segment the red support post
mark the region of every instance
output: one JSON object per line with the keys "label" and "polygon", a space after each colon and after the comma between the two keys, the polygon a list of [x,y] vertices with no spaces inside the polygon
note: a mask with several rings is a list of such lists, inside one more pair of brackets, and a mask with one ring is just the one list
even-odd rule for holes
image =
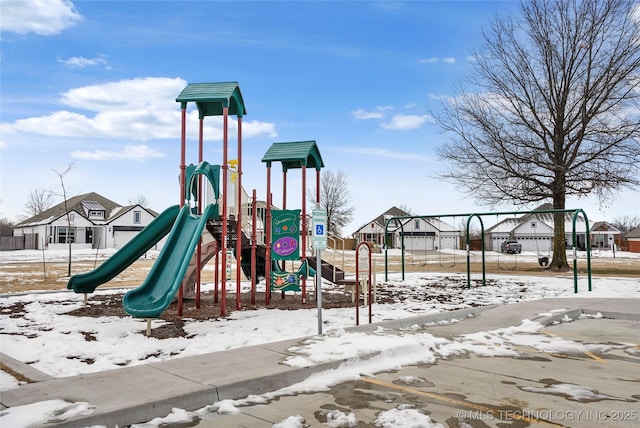
{"label": "red support post", "polygon": [[179,204],[181,208],[184,204],[185,196],[186,167],[185,162],[186,164],[186,103],[181,110],[182,123],[181,128],[181,152],[180,175],[180,200]]}
{"label": "red support post", "polygon": [[221,317],[226,317],[226,274],[227,258],[226,256],[227,246],[226,242],[227,238],[227,200],[229,196],[227,192],[228,184],[228,109],[226,105],[223,109],[223,163],[221,167],[222,169],[222,192],[223,196],[222,211],[222,236],[221,241],[222,265],[221,292],[221,300],[220,305]]}
{"label": "red support post", "polygon": [[236,240],[236,310],[241,309],[241,280],[242,236],[243,236],[242,229],[242,116],[237,116],[237,149],[238,153],[237,174],[237,217]]}
{"label": "red support post", "polygon": [[282,209],[285,210],[287,205],[287,171],[283,171],[283,190],[282,205]]}
{"label": "red support post", "polygon": [[[202,265],[201,267],[202,249],[202,238],[200,237],[197,248],[196,273],[196,308],[200,309],[201,279],[201,273]],[[199,163],[203,161],[203,137],[204,119],[201,117],[199,124],[199,150],[198,161]],[[202,214],[203,185],[202,176],[198,174],[198,214]]]}
{"label": "red support post", "polygon": [[[184,207],[186,192],[185,186],[186,188],[186,104],[182,109],[182,118],[181,141],[181,153],[180,176],[180,207]],[[178,316],[182,316],[183,304],[183,289],[181,286],[178,292],[178,309],[177,307]]]}
{"label": "red support post", "polygon": [[256,260],[257,238],[256,234],[257,222],[257,202],[256,189],[253,189],[252,198],[252,219],[251,242],[251,304],[255,305],[256,284],[257,280],[256,278],[257,272]]}
{"label": "red support post", "polygon": [[265,305],[270,304],[270,290],[271,280],[270,276],[271,270],[271,195],[270,191],[271,185],[271,167],[270,163],[267,163],[267,176],[266,199],[267,203],[265,217],[265,288]]}
{"label": "red support post", "polygon": [[[306,243],[307,229],[306,225],[307,221],[306,216],[306,199],[305,195],[306,183],[306,165],[302,165],[302,218],[301,225],[302,241],[301,262],[304,263],[306,258]],[[302,304],[306,304],[306,276],[302,278]],[[320,271],[322,267],[318,267],[318,271]]]}

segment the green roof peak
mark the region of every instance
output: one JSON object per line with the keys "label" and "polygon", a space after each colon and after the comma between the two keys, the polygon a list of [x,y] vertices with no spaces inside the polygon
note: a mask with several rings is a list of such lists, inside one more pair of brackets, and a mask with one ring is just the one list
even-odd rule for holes
{"label": "green roof peak", "polygon": [[239,87],[237,82],[220,82],[216,83],[197,83],[189,84],[185,87],[175,101],[182,103],[180,107],[185,108],[189,102],[195,102],[199,112],[200,119],[209,116],[213,116],[222,115],[224,106],[229,108],[229,114],[241,117],[246,114],[246,110]]}

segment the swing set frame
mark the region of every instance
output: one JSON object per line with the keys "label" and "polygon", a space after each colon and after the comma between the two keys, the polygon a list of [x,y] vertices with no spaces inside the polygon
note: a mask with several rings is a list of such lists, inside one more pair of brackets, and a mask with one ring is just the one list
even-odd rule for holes
{"label": "swing set frame", "polygon": [[[582,209],[562,209],[519,211],[493,212],[459,214],[421,215],[397,216],[387,219],[385,223],[385,236],[387,236],[389,226],[392,222],[400,225],[401,231],[401,239],[403,239],[406,220],[451,217],[466,217],[466,231],[467,273],[467,288],[471,288],[471,260],[470,239],[469,230],[471,221],[476,217],[480,223],[481,229],[481,239],[482,279],[482,286],[486,285],[486,269],[485,246],[484,238],[485,234],[484,225],[482,218],[489,216],[527,214],[564,213],[572,213],[573,274],[574,282],[574,293],[578,293],[577,243],[577,234],[576,232],[577,220],[582,215],[585,225],[585,238],[587,269],[587,274],[588,292],[592,291],[591,252],[591,248],[589,222],[586,212]],[[386,240],[383,246],[384,251],[385,265],[385,281],[388,281],[388,246]],[[405,253],[404,242],[402,242],[401,251],[402,280],[405,281]]]}

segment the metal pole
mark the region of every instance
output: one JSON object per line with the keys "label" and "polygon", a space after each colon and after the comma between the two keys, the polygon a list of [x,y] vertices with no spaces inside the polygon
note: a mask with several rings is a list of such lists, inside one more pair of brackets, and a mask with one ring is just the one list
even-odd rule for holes
{"label": "metal pole", "polygon": [[317,249],[316,252],[316,267],[318,267],[315,274],[316,284],[317,309],[318,313],[318,334],[322,334],[322,302],[321,277],[322,279],[321,270],[321,250]]}

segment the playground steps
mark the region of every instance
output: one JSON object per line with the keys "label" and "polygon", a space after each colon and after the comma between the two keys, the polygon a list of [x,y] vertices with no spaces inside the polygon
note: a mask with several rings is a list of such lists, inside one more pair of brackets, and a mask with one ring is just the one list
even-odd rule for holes
{"label": "playground steps", "polygon": [[[346,284],[349,280],[345,280],[345,272],[341,269],[335,266],[328,262],[321,260],[321,273],[323,278],[335,284]],[[316,259],[313,257],[311,257],[306,259],[310,267],[317,271],[318,273],[319,269],[317,267]]]}
{"label": "playground steps", "polygon": [[[236,249],[237,235],[237,221],[233,219],[228,219],[227,224],[227,249],[232,250]],[[218,242],[222,242],[222,219],[220,218],[207,222],[206,228],[209,232]],[[241,238],[242,240],[242,248],[250,247],[250,239],[243,230]]]}

